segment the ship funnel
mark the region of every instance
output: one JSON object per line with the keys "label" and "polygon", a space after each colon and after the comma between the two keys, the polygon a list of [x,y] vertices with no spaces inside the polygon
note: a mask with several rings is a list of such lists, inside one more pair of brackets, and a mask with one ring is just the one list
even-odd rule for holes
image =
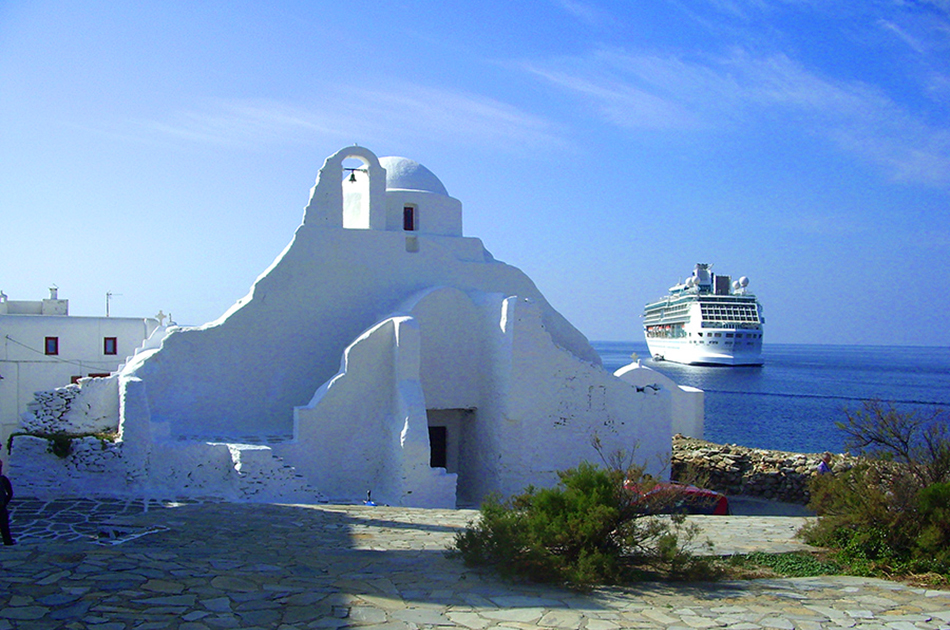
{"label": "ship funnel", "polygon": [[709,269],[710,265],[703,263],[697,263],[692,275],[695,279],[695,284],[699,286],[707,286],[711,285],[711,279]]}

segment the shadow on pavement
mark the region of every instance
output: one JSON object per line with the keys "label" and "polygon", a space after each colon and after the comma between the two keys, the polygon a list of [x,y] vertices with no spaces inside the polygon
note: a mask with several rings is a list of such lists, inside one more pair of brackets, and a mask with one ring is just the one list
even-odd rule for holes
{"label": "shadow on pavement", "polygon": [[758,497],[742,496],[729,496],[731,514],[735,516],[769,516],[802,517],[815,516],[815,513],[803,505],[773,501]]}

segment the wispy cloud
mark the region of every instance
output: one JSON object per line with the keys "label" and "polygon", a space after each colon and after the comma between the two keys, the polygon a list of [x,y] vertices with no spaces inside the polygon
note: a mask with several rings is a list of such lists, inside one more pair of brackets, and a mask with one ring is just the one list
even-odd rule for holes
{"label": "wispy cloud", "polygon": [[592,4],[575,0],[555,0],[555,3],[568,13],[582,22],[592,26],[601,26],[614,20],[607,12]]}
{"label": "wispy cloud", "polygon": [[885,168],[894,179],[940,186],[950,184],[950,131],[900,106],[878,88],[861,82],[836,80],[811,71],[784,54],[759,55],[738,48],[728,55],[691,58],[629,53],[619,50],[599,49],[582,58],[564,58],[542,63],[534,62],[523,65],[528,72],[586,101],[602,118],[619,127],[629,129],[714,129],[737,130],[742,127],[772,123],[777,117],[807,133],[821,135],[842,149]]}
{"label": "wispy cloud", "polygon": [[367,121],[373,121],[379,130],[388,137],[402,133],[408,136],[423,134],[436,138],[447,137],[458,143],[469,145],[490,145],[500,148],[517,145],[533,148],[549,147],[563,144],[560,127],[543,117],[526,112],[502,101],[474,94],[403,83],[371,89],[353,89],[346,102],[353,115]]}
{"label": "wispy cloud", "polygon": [[744,20],[750,19],[750,13],[755,12],[760,12],[768,7],[768,3],[763,0],[710,0],[710,4],[719,11]]}
{"label": "wispy cloud", "polygon": [[895,180],[938,186],[950,184],[950,129],[937,125],[899,105],[878,88],[861,82],[835,80],[810,72],[800,64],[783,55],[755,58],[744,53],[733,57],[727,65],[740,80],[741,89],[737,96],[748,99],[764,110],[779,109],[798,117],[803,129],[825,136],[841,148],[865,160],[883,166]]}
{"label": "wispy cloud", "polygon": [[307,134],[320,135],[333,133],[333,128],[328,125],[326,120],[310,111],[271,100],[257,99],[212,99],[190,109],[176,112],[163,119],[136,120],[129,125],[130,131],[142,137],[164,142],[185,140],[192,142],[233,146],[272,142],[283,142]]}
{"label": "wispy cloud", "polygon": [[670,129],[693,128],[701,124],[700,119],[683,104],[618,77],[602,74],[590,73],[572,68],[554,68],[528,64],[524,69],[552,84],[583,97],[595,107],[606,120],[620,127],[630,129],[642,128],[659,130]]}
{"label": "wispy cloud", "polygon": [[908,65],[907,74],[921,83],[924,94],[943,107],[950,97],[950,2],[932,3],[922,1],[917,3],[917,10],[898,13],[877,20],[876,25],[881,31],[887,34],[890,40],[898,42],[905,47],[907,54],[902,57]]}
{"label": "wispy cloud", "polygon": [[563,144],[558,127],[544,118],[528,113],[501,101],[473,94],[406,83],[398,83],[374,88],[336,87],[325,91],[317,103],[305,104],[258,99],[217,99],[204,102],[161,119],[139,120],[123,127],[121,133],[148,141],[163,142],[185,141],[226,146],[250,146],[254,144],[312,142],[315,137],[367,142],[425,136],[467,146],[488,145],[494,148],[542,148]]}
{"label": "wispy cloud", "polygon": [[895,35],[918,54],[925,54],[927,51],[925,45],[915,37],[911,36],[906,30],[896,24],[892,21],[884,19],[880,19],[878,23],[881,27]]}

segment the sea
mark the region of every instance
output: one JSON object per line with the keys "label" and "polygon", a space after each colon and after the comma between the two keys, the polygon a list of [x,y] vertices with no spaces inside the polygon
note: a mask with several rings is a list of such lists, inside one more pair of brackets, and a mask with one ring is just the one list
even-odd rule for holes
{"label": "sea", "polygon": [[600,341],[591,343],[601,357],[605,368],[612,372],[639,357],[641,364],[672,378],[677,384],[697,387],[705,392],[705,439],[717,443],[802,453],[839,452],[847,451],[846,436],[836,425],[863,408],[865,401],[878,400],[892,405],[899,411],[924,415],[943,409],[942,422],[950,421],[950,347],[916,347],[767,344],[763,346],[764,365],[759,367],[689,366],[651,359],[645,342]]}

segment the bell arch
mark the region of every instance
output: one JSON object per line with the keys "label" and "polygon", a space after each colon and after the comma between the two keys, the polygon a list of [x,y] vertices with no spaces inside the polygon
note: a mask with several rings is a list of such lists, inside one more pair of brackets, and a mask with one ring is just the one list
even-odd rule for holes
{"label": "bell arch", "polygon": [[[312,189],[309,203],[305,211],[304,224],[353,229],[386,229],[386,173],[375,154],[366,148],[355,145],[341,150],[326,159],[318,174],[316,182]],[[353,169],[344,167],[344,160],[357,159],[364,166]]]}

